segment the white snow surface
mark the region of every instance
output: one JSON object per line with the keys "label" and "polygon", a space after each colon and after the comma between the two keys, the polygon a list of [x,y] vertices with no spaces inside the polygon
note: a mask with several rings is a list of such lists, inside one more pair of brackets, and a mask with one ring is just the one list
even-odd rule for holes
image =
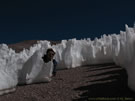
{"label": "white snow surface", "polygon": [[72,68],[74,68],[80,66],[93,64],[110,63],[114,62],[115,64],[120,66],[126,69],[128,76],[128,85],[134,92],[135,90],[135,27],[131,28],[129,28],[126,24],[126,31],[120,31],[120,34],[116,34],[104,35],[99,39],[95,38],[96,39],[92,41],[89,37],[88,39],[76,40],[77,39],[64,40],[59,44],[51,46],[50,42],[46,41],[38,41],[38,43],[30,47],[30,49],[25,49],[19,53],[17,53],[6,45],[7,44],[0,44],[0,95],[14,91],[18,83],[19,84],[24,84],[22,83],[31,84],[37,82],[47,82],[51,81],[52,71],[53,66],[52,62],[46,63],[43,62],[42,57],[46,52],[47,48],[53,48],[56,53],[55,57],[54,57],[58,63],[57,69]]}

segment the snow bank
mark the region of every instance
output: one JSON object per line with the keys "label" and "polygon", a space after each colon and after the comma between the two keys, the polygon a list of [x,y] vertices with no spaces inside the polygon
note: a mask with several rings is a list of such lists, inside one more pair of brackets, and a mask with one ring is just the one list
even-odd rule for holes
{"label": "snow bank", "polygon": [[126,31],[121,31],[119,35],[114,34],[108,35],[109,36],[103,35],[100,39],[94,38],[96,39],[92,41],[91,39],[75,40],[77,39],[64,40],[59,44],[51,46],[49,41],[40,41],[36,44],[32,46],[29,50],[25,49],[21,52],[19,53],[15,53],[15,51],[11,49],[5,44],[1,44],[0,47],[0,95],[10,92],[14,91],[17,84],[22,84],[24,83],[29,84],[37,82],[47,82],[51,80],[52,66],[53,68],[52,62],[50,62],[46,64],[43,62],[42,57],[46,52],[47,48],[52,48],[54,49],[56,53],[55,58],[57,60],[58,64],[57,68],[60,69],[69,68],[73,68],[84,65],[115,62],[117,65],[121,66],[127,70],[128,76],[128,84],[131,89],[135,91],[135,79],[134,81],[135,73],[135,28],[129,28],[126,24]]}

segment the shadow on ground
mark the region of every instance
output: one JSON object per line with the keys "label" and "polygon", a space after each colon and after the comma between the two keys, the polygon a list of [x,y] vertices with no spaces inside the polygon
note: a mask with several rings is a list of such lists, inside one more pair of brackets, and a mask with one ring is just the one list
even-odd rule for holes
{"label": "shadow on ground", "polygon": [[95,65],[89,66],[92,68],[87,68],[87,71],[84,72],[90,72],[90,75],[86,77],[90,81],[86,81],[90,83],[87,85],[76,88],[73,90],[77,91],[84,92],[79,95],[79,98],[75,99],[72,100],[74,101],[85,101],[96,100],[100,100],[104,101],[104,100],[108,101],[110,100],[125,101],[130,100],[134,101],[135,99],[135,93],[131,91],[128,87],[127,82],[127,74],[125,70],[120,67],[117,66],[113,64],[107,64],[105,65]]}

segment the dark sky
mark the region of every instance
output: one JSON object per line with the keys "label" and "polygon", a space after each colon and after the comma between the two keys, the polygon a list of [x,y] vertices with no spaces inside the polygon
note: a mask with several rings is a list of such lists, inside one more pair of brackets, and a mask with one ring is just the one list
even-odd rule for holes
{"label": "dark sky", "polygon": [[56,0],[41,0],[33,1],[35,0],[29,1],[22,1],[18,0],[14,1],[13,0],[7,1],[5,0],[4,2],[0,2],[0,43],[8,43],[6,44],[19,42],[25,40],[31,40],[36,39],[41,40],[39,39],[46,40],[58,40],[74,38],[80,39],[83,38],[87,38],[89,37],[93,39],[94,37],[98,37],[104,34],[111,34],[116,33],[118,34],[120,30],[125,30],[125,24],[127,24],[131,27],[133,27],[133,24],[135,20],[135,0],[70,0],[60,0],[62,1]]}

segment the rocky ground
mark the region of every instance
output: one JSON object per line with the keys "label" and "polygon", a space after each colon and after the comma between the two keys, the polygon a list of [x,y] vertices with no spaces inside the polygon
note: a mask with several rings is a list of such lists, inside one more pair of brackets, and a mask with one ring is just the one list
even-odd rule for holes
{"label": "rocky ground", "polygon": [[[53,77],[51,82],[49,83],[44,83],[28,85],[18,86],[17,87],[16,91],[12,93],[6,95],[0,96],[0,101],[87,101],[99,99],[126,99],[134,101],[135,100],[134,97],[135,93],[132,92],[127,86],[127,77],[126,73],[122,68],[117,66],[113,64],[105,64],[101,65],[97,65],[89,66],[78,67],[73,69],[59,70],[57,73],[56,77]],[[121,100],[116,100],[119,101],[123,101]]]}

